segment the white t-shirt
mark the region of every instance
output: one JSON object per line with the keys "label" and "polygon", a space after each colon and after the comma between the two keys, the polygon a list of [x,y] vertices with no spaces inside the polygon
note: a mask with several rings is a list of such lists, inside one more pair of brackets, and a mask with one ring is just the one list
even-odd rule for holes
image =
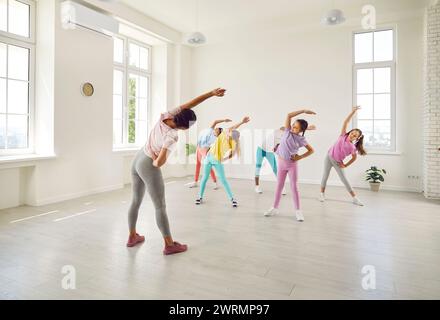
{"label": "white t-shirt", "polygon": [[283,131],[282,131],[278,129],[274,130],[266,131],[266,134],[263,140],[261,147],[262,149],[268,152],[274,152],[274,148],[279,144],[280,144],[282,136],[283,136]]}
{"label": "white t-shirt", "polygon": [[144,151],[146,155],[152,158],[154,154],[157,158],[162,148],[165,148],[172,152],[178,140],[178,130],[170,127],[165,124],[163,120],[171,119],[177,114],[182,111],[180,107],[161,114],[160,119],[156,124],[150,133],[149,138],[144,148]]}
{"label": "white t-shirt", "polygon": [[209,148],[214,142],[216,138],[216,137],[214,134],[214,130],[213,128],[209,128],[204,130],[200,133],[198,140],[198,146],[201,148]]}

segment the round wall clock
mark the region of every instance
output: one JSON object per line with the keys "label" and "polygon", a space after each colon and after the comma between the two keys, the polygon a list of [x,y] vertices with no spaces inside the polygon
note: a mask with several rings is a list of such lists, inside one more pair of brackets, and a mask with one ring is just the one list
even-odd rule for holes
{"label": "round wall clock", "polygon": [[90,83],[84,83],[81,88],[81,91],[84,96],[89,97],[93,96],[94,92],[94,88],[92,84]]}

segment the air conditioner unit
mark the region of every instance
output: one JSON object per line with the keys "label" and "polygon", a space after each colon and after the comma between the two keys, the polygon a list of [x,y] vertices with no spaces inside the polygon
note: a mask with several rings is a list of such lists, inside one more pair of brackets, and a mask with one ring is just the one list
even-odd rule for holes
{"label": "air conditioner unit", "polygon": [[111,36],[119,33],[119,22],[115,19],[102,13],[96,11],[78,3],[73,1],[63,1],[61,4],[61,21],[64,28],[69,29],[75,29],[76,27],[80,27],[100,33],[106,35]]}

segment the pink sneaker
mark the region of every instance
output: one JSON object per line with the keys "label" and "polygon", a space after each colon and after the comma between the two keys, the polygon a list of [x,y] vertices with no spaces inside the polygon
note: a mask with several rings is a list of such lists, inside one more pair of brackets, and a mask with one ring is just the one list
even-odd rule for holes
{"label": "pink sneaker", "polygon": [[187,251],[188,247],[187,245],[181,244],[175,241],[173,246],[166,246],[163,251],[163,254],[166,255],[170,255],[180,253]]}
{"label": "pink sneaker", "polygon": [[144,242],[145,241],[145,237],[140,235],[136,233],[137,234],[133,236],[129,236],[128,242],[127,243],[127,247],[132,247],[136,246],[136,245]]}

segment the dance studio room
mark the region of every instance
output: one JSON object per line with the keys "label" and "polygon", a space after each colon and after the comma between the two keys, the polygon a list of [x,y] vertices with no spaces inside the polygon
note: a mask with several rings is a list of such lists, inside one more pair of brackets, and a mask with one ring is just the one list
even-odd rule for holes
{"label": "dance studio room", "polygon": [[440,291],[440,0],[0,0],[0,300],[438,300]]}

